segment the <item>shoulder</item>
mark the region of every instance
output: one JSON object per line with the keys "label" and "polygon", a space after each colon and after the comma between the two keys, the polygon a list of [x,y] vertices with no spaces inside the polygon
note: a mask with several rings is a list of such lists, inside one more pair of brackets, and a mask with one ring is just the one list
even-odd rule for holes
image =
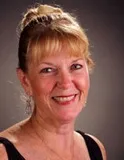
{"label": "shoulder", "polygon": [[28,119],[22,121],[18,123],[17,123],[12,126],[10,126],[10,127],[6,129],[1,132],[0,133],[0,137],[5,137],[3,138],[12,139],[10,138],[14,137],[19,133],[21,132],[19,131],[22,131],[23,126],[27,123]]}
{"label": "shoulder", "polygon": [[0,133],[0,159],[5,160],[9,159],[8,158],[6,149],[3,143],[5,143],[7,142],[3,139],[2,138],[8,139],[9,141],[10,137],[13,137],[9,135],[12,135],[9,133],[9,129],[7,129],[1,132]]}
{"label": "shoulder", "polygon": [[101,141],[94,136],[89,134],[85,134],[91,137],[98,145],[101,151],[103,158],[103,160],[107,160],[106,151],[104,146]]}
{"label": "shoulder", "polygon": [[0,137],[6,138],[7,139],[14,144],[17,144],[15,143],[20,142],[18,141],[20,136],[21,134],[22,136],[23,130],[24,129],[22,129],[25,123],[25,121],[22,121],[6,129],[1,132],[0,133]]}
{"label": "shoulder", "polygon": [[[18,123],[12,126],[7,129],[2,131],[1,133],[0,131],[0,137],[2,137],[8,140],[12,143],[16,145],[16,144],[18,140],[18,132],[20,132],[21,127],[23,124],[23,122],[19,122],[21,123]],[[4,147],[3,143],[0,143],[0,159],[5,160],[9,159],[8,158],[5,146]]]}

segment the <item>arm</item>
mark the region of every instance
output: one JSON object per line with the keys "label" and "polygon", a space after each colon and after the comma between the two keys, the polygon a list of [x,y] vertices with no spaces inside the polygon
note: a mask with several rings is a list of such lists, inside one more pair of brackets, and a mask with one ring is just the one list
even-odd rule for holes
{"label": "arm", "polygon": [[0,159],[5,160],[9,159],[8,158],[8,156],[7,156],[5,148],[4,148],[3,144],[0,144]]}

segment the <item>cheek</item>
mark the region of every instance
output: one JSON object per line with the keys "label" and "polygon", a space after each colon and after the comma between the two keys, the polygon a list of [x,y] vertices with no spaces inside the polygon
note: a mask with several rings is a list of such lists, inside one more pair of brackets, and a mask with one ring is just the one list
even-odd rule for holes
{"label": "cheek", "polygon": [[76,76],[76,82],[78,89],[82,91],[83,92],[88,92],[90,85],[89,75],[86,71],[86,73],[84,73],[80,75]]}
{"label": "cheek", "polygon": [[77,86],[80,91],[80,101],[82,105],[83,103],[83,107],[84,106],[87,100],[88,93],[90,85],[89,75],[85,75],[85,77],[83,76],[77,77],[78,79],[78,84],[77,82],[78,86]]}
{"label": "cheek", "polygon": [[44,96],[45,96],[49,95],[52,90],[53,89],[55,84],[54,81],[48,78],[46,79],[41,79],[36,81],[32,83],[32,89],[34,97],[35,96],[39,96],[37,97],[41,96],[39,97]]}
{"label": "cheek", "polygon": [[85,85],[88,91],[90,87],[90,83],[89,74],[87,74],[85,79],[84,82],[84,87]]}

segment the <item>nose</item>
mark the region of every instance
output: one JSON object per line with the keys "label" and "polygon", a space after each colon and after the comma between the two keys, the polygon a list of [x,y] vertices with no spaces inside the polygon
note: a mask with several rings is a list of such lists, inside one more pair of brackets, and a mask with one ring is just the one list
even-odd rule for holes
{"label": "nose", "polygon": [[63,70],[65,71],[61,71],[58,76],[57,81],[57,86],[62,89],[68,89],[72,84],[72,77],[71,73],[68,72],[70,71],[65,70],[67,71]]}

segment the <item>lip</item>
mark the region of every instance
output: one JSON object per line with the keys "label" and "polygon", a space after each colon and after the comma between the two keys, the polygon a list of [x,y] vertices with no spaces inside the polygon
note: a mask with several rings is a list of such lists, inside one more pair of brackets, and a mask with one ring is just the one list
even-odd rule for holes
{"label": "lip", "polygon": [[51,98],[57,103],[62,105],[66,105],[69,104],[74,101],[77,95],[78,94],[70,94],[72,95],[67,95],[55,96]]}
{"label": "lip", "polygon": [[60,95],[54,96],[51,98],[56,97],[68,97],[76,95],[77,94],[71,94],[67,95]]}

